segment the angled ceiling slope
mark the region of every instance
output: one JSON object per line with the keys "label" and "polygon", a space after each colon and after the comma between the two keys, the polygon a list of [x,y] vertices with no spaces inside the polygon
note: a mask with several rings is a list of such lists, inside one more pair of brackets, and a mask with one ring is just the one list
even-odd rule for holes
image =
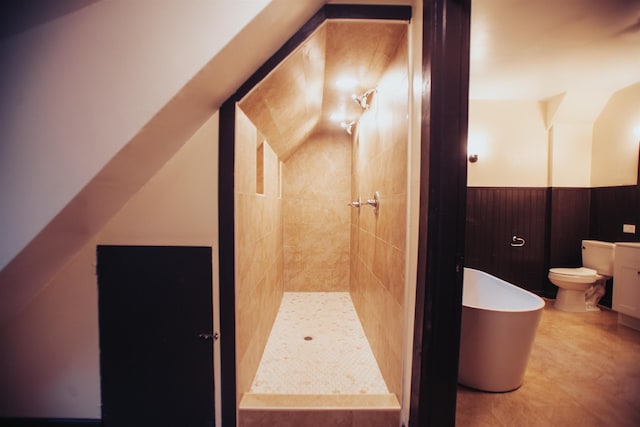
{"label": "angled ceiling slope", "polygon": [[352,94],[359,95],[369,89],[374,88],[394,56],[407,30],[407,22],[339,19],[333,19],[323,23],[295,50],[272,71],[240,101],[239,105],[268,141],[280,160],[285,161],[315,132],[341,132],[340,122],[358,117],[362,110],[351,98]]}
{"label": "angled ceiling slope", "polygon": [[[79,250],[91,240],[124,205],[184,144],[238,87],[267,59],[283,45],[290,36],[313,15],[325,1],[319,0],[292,3],[287,0],[273,0],[186,84],[104,167],[83,188],[0,272],[0,325],[4,324],[24,309],[35,296],[44,289],[53,278]],[[233,72],[229,72],[229,64],[233,64]]]}
{"label": "angled ceiling slope", "polygon": [[547,0],[525,1],[499,0],[472,0],[470,83],[470,99],[510,100],[514,99],[545,100],[563,93],[611,93],[640,81],[640,56],[638,52],[640,44],[640,0]]}

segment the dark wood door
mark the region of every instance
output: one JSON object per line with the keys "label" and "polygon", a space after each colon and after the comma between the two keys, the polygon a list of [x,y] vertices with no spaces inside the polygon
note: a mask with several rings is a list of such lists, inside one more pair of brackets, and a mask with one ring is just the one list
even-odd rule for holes
{"label": "dark wood door", "polygon": [[103,425],[107,427],[128,426],[214,426],[213,357],[212,260],[210,247],[152,247],[130,246],[98,246],[97,251],[102,409]]}

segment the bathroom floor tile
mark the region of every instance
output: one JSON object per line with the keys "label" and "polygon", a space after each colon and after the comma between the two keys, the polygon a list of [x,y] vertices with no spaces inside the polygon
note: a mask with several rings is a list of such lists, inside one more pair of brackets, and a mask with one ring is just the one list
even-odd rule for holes
{"label": "bathroom floor tile", "polygon": [[285,292],[275,321],[254,380],[250,389],[250,393],[299,394],[384,394],[389,393],[363,330],[348,292]]}
{"label": "bathroom floor tile", "polygon": [[519,389],[506,393],[488,393],[472,390],[462,386],[458,386],[456,426],[511,426],[516,425],[539,426],[640,426],[640,332],[617,324],[617,313],[604,309],[598,312],[566,313],[553,308],[553,300],[547,300],[523,383]]}

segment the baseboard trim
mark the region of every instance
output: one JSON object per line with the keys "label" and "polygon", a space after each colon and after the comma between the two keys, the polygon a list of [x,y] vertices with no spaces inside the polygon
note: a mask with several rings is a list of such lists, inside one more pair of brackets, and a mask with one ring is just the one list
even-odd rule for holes
{"label": "baseboard trim", "polygon": [[102,427],[102,419],[79,419],[71,418],[67,419],[53,418],[38,418],[16,417],[10,418],[0,417],[0,427]]}

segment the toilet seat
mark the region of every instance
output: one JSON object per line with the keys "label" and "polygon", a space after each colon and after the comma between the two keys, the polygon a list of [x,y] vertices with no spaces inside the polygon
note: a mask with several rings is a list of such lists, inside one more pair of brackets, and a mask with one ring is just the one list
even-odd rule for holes
{"label": "toilet seat", "polygon": [[593,283],[598,277],[597,271],[589,268],[583,267],[577,268],[551,268],[549,271],[549,278],[555,277],[559,279],[569,281],[575,283]]}

